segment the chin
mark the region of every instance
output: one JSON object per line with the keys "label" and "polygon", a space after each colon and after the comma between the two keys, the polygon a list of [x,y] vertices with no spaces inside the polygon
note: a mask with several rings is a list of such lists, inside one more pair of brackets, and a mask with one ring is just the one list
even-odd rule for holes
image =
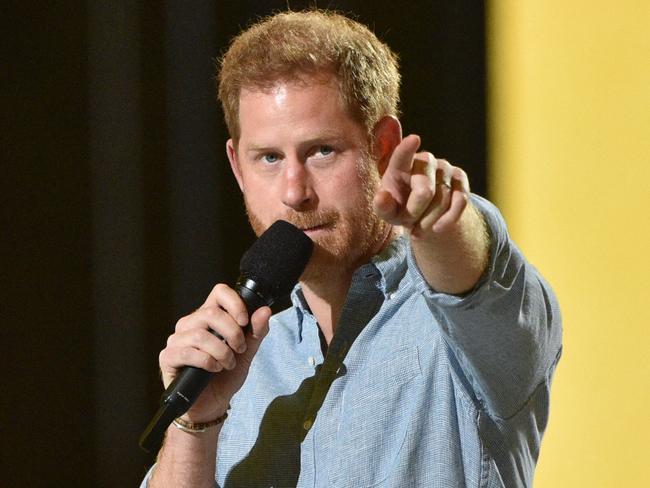
{"label": "chin", "polygon": [[301,276],[300,280],[307,283],[312,282],[318,282],[331,279],[333,275],[340,273],[345,267],[343,260],[325,248],[317,242],[315,242],[314,250],[311,258],[305,270]]}
{"label": "chin", "polygon": [[344,274],[351,274],[364,261],[363,250],[351,239],[347,242],[323,242],[319,239],[315,239],[314,253],[300,279],[300,281],[307,283],[316,283],[320,282],[331,281]]}

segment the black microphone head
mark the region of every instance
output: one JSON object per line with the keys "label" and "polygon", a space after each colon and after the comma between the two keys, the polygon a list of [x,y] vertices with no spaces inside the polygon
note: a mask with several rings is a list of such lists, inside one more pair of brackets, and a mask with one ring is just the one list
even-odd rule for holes
{"label": "black microphone head", "polygon": [[313,249],[313,242],[305,233],[293,225],[283,220],[278,220],[265,231],[243,256],[240,263],[241,275],[261,283],[275,299],[285,295],[289,293],[303,272],[311,256]]}

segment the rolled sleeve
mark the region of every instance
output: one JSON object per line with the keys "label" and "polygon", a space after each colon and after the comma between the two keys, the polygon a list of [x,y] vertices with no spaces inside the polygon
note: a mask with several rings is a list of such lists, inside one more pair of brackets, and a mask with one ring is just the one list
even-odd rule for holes
{"label": "rolled sleeve", "polygon": [[496,207],[481,197],[472,194],[471,203],[482,213],[490,234],[490,250],[488,266],[474,289],[465,295],[459,296],[437,292],[429,286],[417,264],[410,244],[407,258],[409,273],[418,292],[422,295],[449,343],[476,397],[494,417],[505,418],[515,415],[534,393],[539,385],[548,381],[561,351],[561,319],[559,307],[552,289],[509,238],[505,222]]}

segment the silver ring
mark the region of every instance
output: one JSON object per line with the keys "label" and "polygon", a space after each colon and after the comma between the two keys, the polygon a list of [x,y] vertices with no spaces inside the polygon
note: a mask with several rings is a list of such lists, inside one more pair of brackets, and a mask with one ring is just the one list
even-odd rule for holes
{"label": "silver ring", "polygon": [[436,184],[436,186],[444,186],[449,189],[451,189],[451,184],[445,181],[437,181]]}

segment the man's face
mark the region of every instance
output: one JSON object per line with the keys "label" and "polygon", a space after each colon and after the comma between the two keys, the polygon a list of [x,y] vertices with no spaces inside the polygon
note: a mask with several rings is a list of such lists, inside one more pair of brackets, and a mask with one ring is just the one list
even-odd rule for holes
{"label": "man's face", "polygon": [[334,77],[306,83],[280,82],[268,91],[242,90],[240,97],[240,138],[236,148],[232,139],[227,145],[231,165],[243,193],[250,223],[258,236],[278,219],[284,219],[303,229],[316,245],[314,253],[302,280],[326,278],[329,274],[352,269],[368,259],[385,239],[389,228],[372,211],[372,201],[379,179],[377,166],[368,154],[368,137],[363,127],[345,111]]}

